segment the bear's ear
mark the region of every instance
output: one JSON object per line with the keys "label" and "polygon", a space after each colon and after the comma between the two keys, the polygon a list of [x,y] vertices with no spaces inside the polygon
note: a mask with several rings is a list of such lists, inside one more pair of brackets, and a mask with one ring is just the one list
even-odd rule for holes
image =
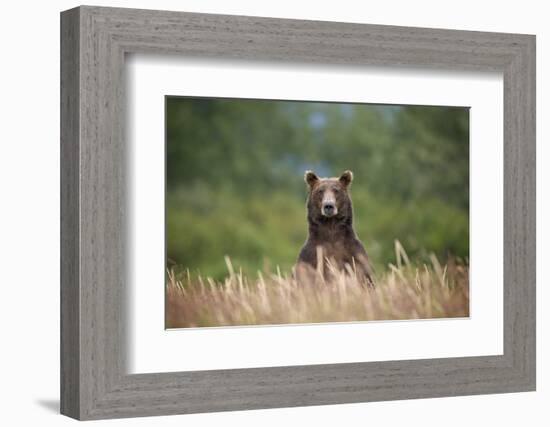
{"label": "bear's ear", "polygon": [[304,179],[310,188],[312,188],[319,180],[318,176],[312,171],[309,170],[305,172]]}
{"label": "bear's ear", "polygon": [[353,174],[350,170],[346,170],[340,177],[339,180],[342,185],[347,188],[351,183],[353,179]]}

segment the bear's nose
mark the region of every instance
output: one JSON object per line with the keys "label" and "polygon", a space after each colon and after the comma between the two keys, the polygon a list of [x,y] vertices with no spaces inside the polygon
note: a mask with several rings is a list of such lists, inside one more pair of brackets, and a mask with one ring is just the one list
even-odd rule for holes
{"label": "bear's nose", "polygon": [[323,213],[328,216],[332,215],[334,212],[335,208],[334,204],[328,203],[323,206]]}

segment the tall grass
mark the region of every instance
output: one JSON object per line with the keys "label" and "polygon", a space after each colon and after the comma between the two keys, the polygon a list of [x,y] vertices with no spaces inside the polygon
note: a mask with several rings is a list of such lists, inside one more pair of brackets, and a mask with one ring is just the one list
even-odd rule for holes
{"label": "tall grass", "polygon": [[319,275],[316,280],[306,283],[298,282],[291,272],[281,272],[278,267],[275,272],[257,272],[257,277],[251,278],[234,269],[229,257],[224,258],[229,272],[223,281],[216,281],[211,278],[191,275],[188,270],[184,273],[176,274],[174,269],[169,269],[166,293],[166,327],[171,328],[336,322],[403,319],[469,317],[469,266],[462,260],[451,258],[442,266],[433,254],[428,264],[416,265],[410,262],[401,244],[395,241],[396,262],[375,277],[376,286],[372,289],[359,281],[351,268],[344,271],[332,270],[329,278]]}

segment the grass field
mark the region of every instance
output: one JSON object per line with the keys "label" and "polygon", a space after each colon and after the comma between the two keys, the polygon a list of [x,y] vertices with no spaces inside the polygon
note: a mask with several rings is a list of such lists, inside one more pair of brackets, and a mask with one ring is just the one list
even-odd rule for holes
{"label": "grass field", "polygon": [[192,275],[188,270],[182,273],[176,273],[174,268],[169,269],[166,287],[166,328],[310,323],[463,317],[469,317],[469,270],[467,262],[452,258],[443,265],[432,255],[429,262],[418,265],[411,263],[400,243],[395,241],[396,264],[389,264],[385,271],[375,273],[376,287],[372,289],[359,282],[351,268],[344,272],[333,271],[330,280],[319,274],[313,283],[298,283],[291,272],[282,272],[277,268],[275,272],[258,272],[256,277],[248,277],[234,268],[229,258],[225,259],[229,271],[223,282]]}

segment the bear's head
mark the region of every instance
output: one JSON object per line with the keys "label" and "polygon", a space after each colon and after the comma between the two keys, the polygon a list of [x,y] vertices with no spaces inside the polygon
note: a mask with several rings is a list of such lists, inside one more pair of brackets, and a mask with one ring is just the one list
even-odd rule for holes
{"label": "bear's head", "polygon": [[319,178],[313,171],[306,171],[304,178],[309,190],[307,203],[308,215],[309,220],[315,222],[342,221],[351,223],[352,215],[352,204],[349,192],[349,188],[353,179],[352,171],[347,170],[339,178]]}

